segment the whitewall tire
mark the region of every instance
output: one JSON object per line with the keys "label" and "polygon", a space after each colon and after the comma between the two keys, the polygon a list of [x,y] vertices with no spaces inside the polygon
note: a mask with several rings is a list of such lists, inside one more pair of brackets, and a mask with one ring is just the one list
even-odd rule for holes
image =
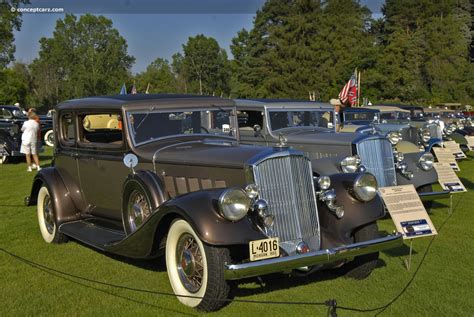
{"label": "whitewall tire", "polygon": [[63,234],[58,231],[58,227],[56,221],[56,213],[54,209],[54,205],[52,199],[48,190],[46,186],[42,186],[38,192],[37,203],[37,213],[39,226],[41,234],[46,243],[62,243],[67,241],[67,237]]}
{"label": "whitewall tire", "polygon": [[50,130],[46,132],[43,139],[45,144],[50,147],[54,147],[54,134],[53,130]]}
{"label": "whitewall tire", "polygon": [[224,277],[224,264],[229,261],[228,249],[222,248],[218,248],[206,245],[201,241],[189,223],[180,219],[173,222],[168,232],[165,251],[168,276],[175,295],[183,295],[192,297],[185,297],[177,296],[178,300],[183,304],[187,306],[196,308],[203,311],[213,311],[218,309],[225,305],[226,301],[221,300],[228,297],[230,288]]}

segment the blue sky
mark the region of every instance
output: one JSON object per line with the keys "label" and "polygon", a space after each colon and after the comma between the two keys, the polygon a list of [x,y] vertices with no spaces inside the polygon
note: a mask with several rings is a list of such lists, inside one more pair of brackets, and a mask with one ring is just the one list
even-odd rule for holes
{"label": "blue sky", "polygon": [[[187,42],[188,37],[200,34],[214,37],[229,53],[229,46],[236,33],[243,28],[251,29],[256,10],[265,0],[161,0],[157,2],[150,0],[71,0],[67,2],[58,0],[32,0],[30,7],[63,7],[68,12],[79,14],[87,12],[95,14],[101,14],[112,20],[114,26],[127,41],[128,45],[128,52],[135,57],[136,61],[132,69],[133,73],[143,71],[149,63],[158,57],[170,59],[173,54],[182,50],[182,44]],[[35,13],[23,13],[23,26],[20,31],[15,33],[16,57],[18,61],[30,63],[38,54],[39,46],[38,40],[42,37],[51,37],[55,26],[56,20],[64,17],[64,14]],[[362,0],[377,16],[383,0]],[[131,11],[137,12],[133,14],[127,13]]]}

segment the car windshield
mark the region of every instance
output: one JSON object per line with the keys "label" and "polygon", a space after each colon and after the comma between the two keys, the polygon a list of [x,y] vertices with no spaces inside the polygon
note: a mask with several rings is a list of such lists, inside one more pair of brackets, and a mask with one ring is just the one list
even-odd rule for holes
{"label": "car windshield", "polygon": [[187,111],[169,111],[165,112],[133,111],[127,114],[129,129],[135,145],[138,145],[150,141],[170,136],[178,135],[203,134],[234,136],[231,126],[230,117],[231,109],[193,110]]}
{"label": "car windshield", "polygon": [[344,115],[344,122],[361,121],[373,121],[376,117],[377,113],[372,111],[368,112],[356,111],[358,112],[345,112]]}
{"label": "car windshield", "polygon": [[410,113],[408,112],[401,112],[396,111],[392,112],[388,112],[382,113],[380,114],[380,118],[383,120],[410,120]]}
{"label": "car windshield", "polygon": [[301,110],[273,109],[269,111],[269,117],[270,129],[274,131],[282,129],[295,127],[302,128],[314,128],[333,129],[334,115],[334,111],[322,110]]}

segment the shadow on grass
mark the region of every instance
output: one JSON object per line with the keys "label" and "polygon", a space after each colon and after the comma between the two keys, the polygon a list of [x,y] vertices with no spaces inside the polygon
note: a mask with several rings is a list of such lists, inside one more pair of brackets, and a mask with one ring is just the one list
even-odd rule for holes
{"label": "shadow on grass", "polygon": [[467,190],[473,190],[474,188],[474,183],[467,179],[468,178],[460,177],[461,182],[463,183]]}

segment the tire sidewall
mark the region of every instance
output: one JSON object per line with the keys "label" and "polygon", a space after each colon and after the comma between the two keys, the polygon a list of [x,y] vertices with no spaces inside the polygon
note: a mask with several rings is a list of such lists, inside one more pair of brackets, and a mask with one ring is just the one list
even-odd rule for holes
{"label": "tire sidewall", "polygon": [[49,136],[52,135],[54,136],[54,134],[53,130],[48,130],[45,134],[43,140],[46,145],[50,147],[54,147],[54,139],[52,143],[49,141]]}
{"label": "tire sidewall", "polygon": [[[51,196],[47,187],[43,185],[40,189],[38,193],[37,204],[37,213],[39,226],[41,234],[46,243],[50,243],[54,242],[57,235],[57,225],[55,220],[53,229],[53,233],[49,233],[46,227],[44,220],[44,202],[45,198],[49,196],[49,198],[53,201]],[[54,203],[53,206],[53,213],[56,217],[56,213],[54,209]]]}
{"label": "tire sidewall", "polygon": [[[203,244],[189,223],[184,220],[180,219],[173,222],[168,233],[165,252],[166,258],[166,263],[169,280],[172,288],[175,294],[178,295],[195,296],[200,298],[183,297],[177,296],[179,301],[183,304],[190,307],[196,307],[201,303],[206,293],[207,289],[209,275],[208,268],[207,255]],[[186,233],[192,235],[198,244],[199,247],[202,254],[203,264],[203,279],[201,288],[195,293],[191,293],[182,285],[177,268],[176,251],[177,244],[181,236]]]}

